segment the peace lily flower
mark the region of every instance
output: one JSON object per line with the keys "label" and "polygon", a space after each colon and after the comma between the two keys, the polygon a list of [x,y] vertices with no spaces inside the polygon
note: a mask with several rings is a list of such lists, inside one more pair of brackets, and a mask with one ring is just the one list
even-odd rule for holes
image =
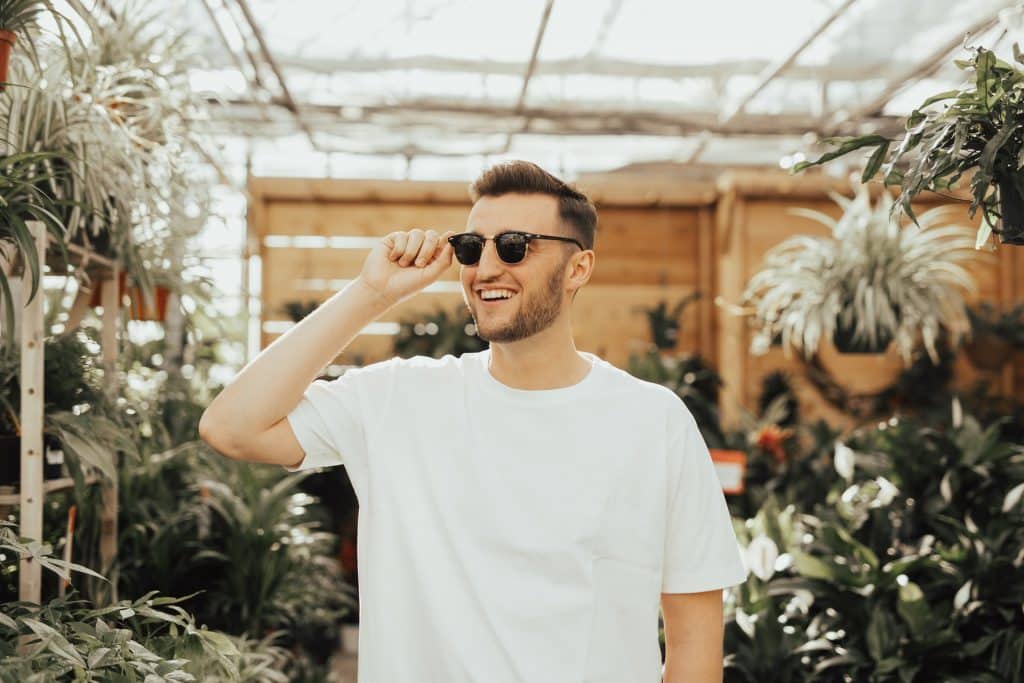
{"label": "peace lily flower", "polygon": [[756,576],[763,581],[767,581],[774,575],[776,561],[779,555],[778,548],[773,540],[767,536],[761,535],[751,541],[746,550],[746,558],[748,569]]}
{"label": "peace lily flower", "polygon": [[855,458],[855,454],[853,450],[841,442],[836,442],[834,454],[834,465],[837,472],[844,480],[851,482],[854,474]]}

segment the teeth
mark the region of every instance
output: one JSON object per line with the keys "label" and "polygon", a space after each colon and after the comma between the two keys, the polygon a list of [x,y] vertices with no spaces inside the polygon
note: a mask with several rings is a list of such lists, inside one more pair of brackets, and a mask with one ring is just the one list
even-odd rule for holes
{"label": "teeth", "polygon": [[481,292],[481,297],[485,300],[494,300],[511,298],[514,293],[508,290],[489,290]]}

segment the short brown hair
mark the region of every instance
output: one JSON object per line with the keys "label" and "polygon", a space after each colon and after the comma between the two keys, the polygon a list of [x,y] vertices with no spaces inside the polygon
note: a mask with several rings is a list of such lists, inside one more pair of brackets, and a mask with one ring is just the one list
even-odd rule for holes
{"label": "short brown hair", "polygon": [[533,194],[544,194],[558,198],[559,216],[571,229],[577,239],[588,249],[594,248],[597,214],[595,206],[585,195],[535,164],[527,161],[515,160],[495,165],[483,172],[470,186],[470,197],[474,203],[484,196],[499,196],[512,193]]}

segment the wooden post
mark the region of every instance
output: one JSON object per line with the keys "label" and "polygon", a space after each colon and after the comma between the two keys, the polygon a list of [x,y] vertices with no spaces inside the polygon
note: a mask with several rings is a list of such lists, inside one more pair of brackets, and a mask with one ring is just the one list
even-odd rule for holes
{"label": "wooden post", "polygon": [[716,256],[714,248],[714,229],[712,209],[707,207],[700,207],[698,219],[698,247],[699,253],[698,270],[700,298],[697,302],[699,315],[698,347],[704,359],[717,369],[718,365],[718,351],[716,347],[715,312],[714,298],[716,291]]}
{"label": "wooden post", "polygon": [[[725,304],[740,304],[744,286],[746,245],[742,198],[733,184],[726,182],[721,189],[721,195],[715,217],[715,251],[719,260],[716,266],[717,292]],[[745,403],[747,346],[746,321],[736,316],[725,308],[720,307],[717,312],[718,323],[716,333],[718,371],[723,381],[720,403],[721,423],[727,426],[735,424]]]}
{"label": "wooden post", "polygon": [[[15,302],[22,310],[21,323],[20,413],[21,417],[20,536],[41,542],[43,538],[43,508],[44,502],[43,479],[44,375],[44,293],[42,284],[30,304],[26,301],[31,292],[31,273],[26,264],[22,278],[21,298]],[[39,603],[41,598],[41,565],[35,558],[22,557],[20,562],[19,585],[19,600]],[[38,222],[28,222],[28,227],[34,238],[40,267],[45,263],[46,241],[45,225]]]}
{"label": "wooden post", "polygon": [[[102,282],[102,294],[103,311],[102,320],[102,355],[104,370],[104,388],[110,400],[115,400],[118,383],[117,373],[119,308],[120,310],[119,292],[120,266],[115,264],[111,278]],[[102,572],[110,581],[110,604],[117,602],[117,576],[113,569],[117,551],[118,491],[118,482],[116,475],[112,482],[104,485],[102,495],[102,507],[100,517],[100,556]],[[115,452],[112,456],[115,473],[118,467],[119,454]]]}

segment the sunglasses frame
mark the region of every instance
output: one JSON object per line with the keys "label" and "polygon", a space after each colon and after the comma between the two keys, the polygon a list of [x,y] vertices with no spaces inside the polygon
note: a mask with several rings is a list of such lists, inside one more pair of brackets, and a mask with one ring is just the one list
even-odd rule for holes
{"label": "sunglasses frame", "polygon": [[[456,249],[456,242],[461,238],[468,236],[480,241],[481,245],[480,256],[482,254],[488,240],[495,241],[496,252],[502,262],[512,266],[524,262],[529,252],[529,243],[535,239],[543,239],[569,242],[577,245],[582,250],[586,249],[577,239],[569,237],[546,235],[519,230],[505,230],[492,237],[485,237],[479,233],[471,232],[460,233],[449,237],[448,242]],[[497,246],[497,239],[508,234],[522,235],[526,238],[526,250],[521,260],[510,262],[505,260]],[[474,263],[466,264],[459,261],[462,266],[476,266],[479,262],[479,256]],[[456,261],[458,259],[456,250]]]}

